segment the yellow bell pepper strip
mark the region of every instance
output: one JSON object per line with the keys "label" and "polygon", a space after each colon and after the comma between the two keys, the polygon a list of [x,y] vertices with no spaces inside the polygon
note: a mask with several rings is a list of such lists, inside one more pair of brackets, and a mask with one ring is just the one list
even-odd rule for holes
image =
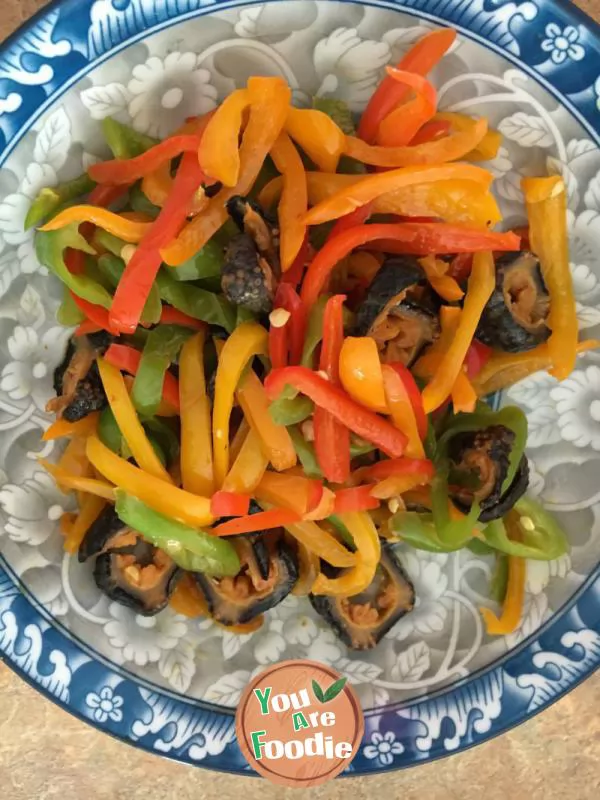
{"label": "yellow bell pepper strip", "polygon": [[[380,196],[389,192],[395,192],[407,187],[449,180],[467,180],[488,188],[490,183],[490,173],[478,166],[466,164],[439,164],[435,165],[409,166],[372,174],[343,187],[315,206],[307,214],[305,220],[308,225],[321,224],[341,217],[351,213],[357,208],[376,200]],[[327,176],[325,180],[330,180],[332,176]]]}
{"label": "yellow bell pepper strip", "polygon": [[415,96],[412,100],[398,107],[382,120],[377,133],[376,142],[379,146],[394,147],[409,145],[422,126],[434,116],[437,104],[437,95],[434,87],[427,79],[420,75],[391,67],[387,67],[386,71],[389,77],[414,90]]}
{"label": "yellow bell pepper strip", "polygon": [[345,144],[345,138],[344,133],[333,120],[330,116],[317,109],[297,109],[292,107],[289,111],[286,123],[286,131],[322,172],[335,173]]}
{"label": "yellow bell pepper strip", "polygon": [[85,494],[80,503],[79,511],[73,522],[69,527],[64,543],[64,548],[66,552],[73,554],[77,552],[88,530],[98,517],[106,504],[104,498],[89,494]]}
{"label": "yellow bell pepper strip", "polygon": [[514,556],[509,556],[508,563],[508,583],[501,614],[499,618],[492,610],[482,607],[480,611],[484,621],[488,635],[507,635],[514,632],[519,625],[522,616],[525,593],[525,587],[527,568],[527,563],[525,559]]}
{"label": "yellow bell pepper strip", "polygon": [[395,426],[407,436],[408,441],[406,451],[407,457],[422,459],[425,455],[412,402],[401,377],[391,365],[384,365],[380,367],[382,375],[382,385],[385,400]]}
{"label": "yellow bell pepper strip", "polygon": [[357,226],[332,237],[319,251],[309,266],[302,284],[301,297],[307,308],[313,307],[326,285],[335,266],[355,248],[369,244],[369,250],[382,250],[388,253],[426,255],[432,252],[442,254],[485,251],[491,249],[501,251],[518,249],[521,239],[512,232],[500,233],[476,230],[460,225],[451,225],[447,223],[411,223],[389,224],[372,223]]}
{"label": "yellow bell pepper strip", "polygon": [[93,477],[93,470],[86,455],[86,438],[82,437],[73,437],[64,451],[59,460],[57,466],[72,476],[89,477]]}
{"label": "yellow bell pepper strip", "polygon": [[[483,367],[477,376],[472,379],[472,385],[480,398],[511,386],[529,376],[539,371],[548,370],[552,367],[553,362],[547,342],[527,352],[511,354],[495,352]],[[600,348],[600,340],[587,340],[577,344],[577,355]]]}
{"label": "yellow bell pepper strip", "polygon": [[384,452],[395,457],[403,454],[407,441],[405,435],[388,422],[352,400],[342,389],[305,367],[288,367],[272,371],[267,377],[265,384],[266,394],[274,400],[288,384],[310,398],[317,405],[329,412],[339,421],[360,437],[371,442]]}
{"label": "yellow bell pepper strip", "polygon": [[[475,149],[465,156],[465,160],[474,161],[485,161],[494,159],[498,154],[502,140],[501,133],[489,128],[485,136]],[[451,129],[464,131],[469,128],[473,121],[471,117],[459,113],[449,112],[438,112],[434,118],[435,121],[448,123]]]}
{"label": "yellow bell pepper strip", "polygon": [[243,417],[235,433],[232,438],[230,446],[230,460],[235,461],[237,458],[245,442],[250,431],[250,426],[246,418]]}
{"label": "yellow bell pepper strip", "polygon": [[405,493],[427,484],[431,479],[423,475],[416,474],[412,475],[396,476],[391,476],[381,481],[372,488],[371,492],[371,496],[380,500],[387,500],[404,494]]}
{"label": "yellow bell pepper strip", "polygon": [[356,564],[356,556],[333,536],[313,521],[302,521],[284,524],[285,529],[303,546],[318,557],[335,567],[343,568],[352,567]]}
{"label": "yellow bell pepper strip", "polygon": [[50,441],[69,436],[74,437],[84,437],[94,434],[97,429],[99,417],[99,412],[93,412],[77,422],[69,422],[63,418],[56,420],[44,433],[42,437],[42,441]]}
{"label": "yellow bell pepper strip", "polygon": [[185,490],[203,496],[212,496],[214,489],[212,446],[211,411],[210,399],[207,394],[204,367],[204,355],[205,331],[200,331],[184,344],[179,357],[179,396],[181,427],[181,462],[182,485]]}
{"label": "yellow bell pepper strip", "polygon": [[287,272],[294,262],[304,242],[306,234],[306,225],[303,220],[308,206],[306,178],[305,169],[299,154],[287,133],[282,132],[272,147],[270,154],[276,167],[283,176],[283,189],[278,209],[278,216],[280,232],[280,256],[282,271]]}
{"label": "yellow bell pepper strip", "polygon": [[67,470],[40,458],[38,462],[55,480],[63,491],[75,491],[92,494],[102,498],[107,501],[114,502],[115,497],[114,493],[115,487],[104,481],[93,478],[83,477],[69,473]]}
{"label": "yellow bell pepper strip", "polygon": [[388,413],[388,405],[385,398],[381,364],[376,343],[372,337],[346,337],[341,348],[339,363],[339,374],[341,383],[346,392],[355,400],[362,405],[378,413]]}
{"label": "yellow bell pepper strip", "polygon": [[222,486],[222,491],[252,494],[265,475],[269,460],[263,453],[259,436],[254,430],[249,430],[239,452]]}
{"label": "yellow bell pepper strip", "polygon": [[394,168],[412,166],[423,164],[439,164],[458,160],[477,147],[486,135],[488,128],[487,119],[473,120],[469,129],[453,133],[446,137],[416,146],[384,147],[370,145],[355,137],[346,136],[344,154],[369,165],[388,168]]}
{"label": "yellow bell pepper strip", "polygon": [[268,335],[266,330],[257,323],[249,322],[238,326],[225,343],[220,356],[216,375],[213,414],[213,450],[215,487],[220,489],[229,470],[229,427],[235,392],[245,367],[254,356],[268,354]]}
{"label": "yellow bell pepper strip", "polygon": [[352,536],[356,550],[355,555],[356,563],[352,568],[337,578],[328,578],[321,572],[312,587],[312,593],[333,596],[352,597],[366,590],[373,580],[380,560],[381,548],[378,532],[368,512],[350,512],[338,515],[340,522],[345,526]]}
{"label": "yellow bell pepper strip", "polygon": [[[404,101],[409,91],[406,86],[393,80],[388,74],[383,80],[371,97],[361,118],[358,130],[359,137],[368,143],[374,141],[381,122],[390,112]],[[397,65],[398,69],[426,76],[442,58],[454,42],[456,37],[456,30],[442,28],[428,33],[422,38],[408,51]]]}
{"label": "yellow bell pepper strip", "polygon": [[323,485],[321,481],[307,478],[302,474],[292,474],[288,473],[282,474],[267,471],[254,491],[254,495],[259,501],[282,508],[286,508],[295,511],[301,517],[314,510],[321,501],[323,494]]}
{"label": "yellow bell pepper strip", "polygon": [[428,281],[431,286],[438,295],[448,302],[459,302],[464,296],[464,292],[456,280],[450,276],[446,274],[449,268],[449,264],[440,259],[436,259],[434,255],[429,255],[419,261],[422,266]]}
{"label": "yellow bell pepper strip", "polygon": [[447,351],[442,364],[423,391],[423,402],[426,413],[430,413],[444,403],[451,391],[460,372],[484,308],[492,293],[495,285],[495,266],[493,254],[489,252],[475,253],[463,309],[456,334]]}
{"label": "yellow bell pepper strip", "polygon": [[559,176],[547,178],[523,178],[522,186],[526,202],[530,228],[529,233],[532,250],[538,255],[544,280],[550,297],[548,323],[551,333],[548,344],[553,364],[550,374],[562,381],[572,372],[575,364],[578,333],[578,326],[572,278],[570,270],[567,222],[567,198],[564,180]]}
{"label": "yellow bell pepper strip", "polygon": [[[497,203],[488,187],[470,180],[450,179],[404,187],[395,191],[388,191],[374,198],[372,210],[374,214],[394,214],[419,217],[424,216],[434,217],[449,222],[464,222],[474,227],[484,227],[492,226],[501,221],[502,216]],[[314,206],[326,200],[336,193],[370,178],[370,175],[349,175],[306,172],[309,205]],[[272,207],[280,195],[283,184],[281,175],[268,183],[259,194],[258,201],[264,207]]]}
{"label": "yellow bell pepper strip", "polygon": [[320,521],[325,519],[333,514],[335,506],[336,496],[333,491],[324,486],[322,489],[321,498],[318,503],[314,508],[303,515],[303,520]]}
{"label": "yellow bell pepper strip", "polygon": [[162,250],[163,259],[168,265],[177,266],[194,256],[212,237],[228,219],[227,202],[233,196],[247,194],[252,187],[268,154],[284,126],[288,114],[291,91],[288,85],[280,78],[272,77],[268,78],[254,77],[248,80],[248,89],[251,103],[249,120],[244,133],[239,153],[240,157],[240,169],[238,183],[233,187],[224,187],[215,197],[211,199],[204,212],[187,225],[173,243]]}
{"label": "yellow bell pepper strip", "polygon": [[193,494],[155,477],[116,455],[96,437],[88,437],[86,448],[87,455],[94,468],[109,481],[125,492],[137,498],[158,512],[192,526],[200,527],[211,524],[214,519],[210,511],[210,499]]}
{"label": "yellow bell pepper strip", "polygon": [[164,206],[173,189],[174,180],[171,174],[171,164],[167,162],[157,169],[144,177],[142,183],[142,192],[151,203],[160,208]]}
{"label": "yellow bell pepper strip", "polygon": [[89,167],[88,174],[97,183],[114,185],[131,184],[157,169],[164,163],[168,162],[186,152],[194,152],[198,150],[199,140],[198,135],[181,135],[168,138],[152,147],[138,156],[128,159],[117,159],[96,163]]}
{"label": "yellow bell pepper strip", "polygon": [[127,219],[123,216],[110,211],[104,208],[88,205],[78,205],[65,209],[40,228],[41,232],[56,231],[74,223],[80,224],[86,222],[90,222],[125,241],[129,243],[139,243],[151,226],[151,223],[143,222],[137,222]]}
{"label": "yellow bell pepper strip", "polygon": [[171,483],[171,478],[158,457],[155,450],[150,442],[138,417],[127,389],[121,372],[115,367],[102,358],[98,358],[98,367],[103,386],[111,409],[124,439],[134,459],[142,470],[159,479]]}
{"label": "yellow bell pepper strip", "polygon": [[236,185],[239,179],[240,167],[239,137],[242,129],[244,113],[250,103],[251,99],[249,91],[245,89],[238,89],[231,93],[216,110],[209,122],[204,133],[198,152],[199,161],[205,173],[229,188]]}
{"label": "yellow bell pepper strip", "polygon": [[441,306],[440,313],[441,332],[438,338],[417,361],[412,368],[414,375],[419,378],[430,380],[441,365],[448,350],[457,333],[462,311],[459,307]]}
{"label": "yellow bell pepper strip", "polygon": [[312,586],[316,578],[320,571],[320,560],[315,554],[299,542],[296,542],[297,549],[298,571],[298,578],[292,590],[292,594],[298,596],[306,596],[310,594]]}
{"label": "yellow bell pepper strip", "polygon": [[253,370],[249,370],[240,383],[236,393],[238,401],[251,428],[259,437],[263,451],[275,470],[281,472],[295,466],[297,462],[297,455],[291,438],[285,426],[276,424],[269,413],[269,400],[261,382]]}

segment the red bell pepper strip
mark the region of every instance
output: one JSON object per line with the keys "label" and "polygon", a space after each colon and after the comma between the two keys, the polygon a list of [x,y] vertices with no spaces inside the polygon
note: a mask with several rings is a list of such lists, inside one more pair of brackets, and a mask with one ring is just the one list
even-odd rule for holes
{"label": "red bell pepper strip", "polygon": [[207,327],[205,323],[188,315],[178,309],[168,305],[163,305],[160,321],[161,324],[174,324],[179,325],[197,330],[203,330]]}
{"label": "red bell pepper strip", "polygon": [[403,454],[407,443],[407,437],[387,421],[355,402],[341,389],[308,368],[302,367],[289,367],[272,371],[265,380],[265,388],[270,399],[274,400],[283,390],[286,385],[290,385],[313,400],[316,405],[323,408],[360,437],[371,442],[384,452],[393,457],[398,457]]}
{"label": "red bell pepper strip", "polygon": [[92,303],[80,297],[71,291],[70,293],[73,300],[78,307],[85,315],[87,319],[97,326],[104,330],[109,330],[109,318],[108,311],[101,306]]}
{"label": "red bell pepper strip", "polygon": [[185,153],[175,179],[173,191],[156,220],[145,235],[132,258],[127,265],[116,291],[110,313],[111,330],[118,333],[133,333],[139,322],[147,298],[162,262],[161,249],[174,240],[185,223],[197,190],[206,179],[197,159],[195,151]]}
{"label": "red bell pepper strip", "polygon": [[197,153],[201,138],[197,135],[172,136],[152,147],[140,155],[130,159],[116,159],[95,164],[88,169],[88,173],[93,180],[100,184],[120,185],[133,183],[159,168],[163,164],[184,153]]}
{"label": "red bell pepper strip", "polygon": [[[370,143],[375,140],[381,121],[397,106],[406,98],[410,90],[387,75],[382,81],[372,96],[361,118],[358,130],[359,137]],[[425,76],[441,59],[453,43],[456,37],[456,31],[449,29],[440,29],[427,34],[405,55],[397,65],[398,69],[415,73]]]}
{"label": "red bell pepper strip", "polygon": [[225,536],[242,534],[272,529],[281,527],[301,521],[301,516],[294,511],[287,509],[274,508],[267,511],[240,517],[223,523],[215,527],[211,531],[213,535],[220,536]]}
{"label": "red bell pepper strip", "polygon": [[379,507],[381,501],[371,495],[371,491],[375,488],[375,484],[369,484],[356,487],[352,487],[339,490],[335,492],[334,514],[339,514],[363,511],[373,510]]}
{"label": "red bell pepper strip", "polygon": [[373,203],[369,202],[362,206],[360,206],[350,213],[343,216],[336,220],[326,240],[330,240],[339,234],[357,226],[366,223],[372,214]]}
{"label": "red bell pepper strip", "polygon": [[473,262],[473,257],[472,253],[459,253],[452,261],[447,274],[456,280],[457,282],[466,281],[471,273]]}
{"label": "red bell pepper strip", "polygon": [[[350,475],[350,433],[347,427],[326,410],[316,406],[313,419],[315,439],[314,443],[317,460],[326,480],[337,483],[344,483]],[[328,300],[325,308],[323,324],[323,339],[320,360],[320,369],[327,374],[332,385],[340,386],[339,367],[340,353],[344,339],[343,316],[343,305],[346,298],[344,295],[336,295]]]}
{"label": "red bell pepper strip", "polygon": [[74,275],[81,275],[85,270],[85,258],[86,254],[80,250],[68,248],[65,253],[65,263],[70,273]]}
{"label": "red bell pepper strip", "polygon": [[103,207],[108,207],[126,194],[130,185],[112,185],[99,184],[91,192],[88,196],[88,204]]}
{"label": "red bell pepper strip", "polygon": [[388,365],[397,373],[401,380],[412,407],[415,417],[418,432],[421,439],[424,440],[427,434],[428,422],[424,409],[421,394],[414,378],[409,369],[400,362],[395,362]]}
{"label": "red bell pepper strip", "polygon": [[395,80],[414,90],[415,98],[399,106],[386,117],[380,124],[376,138],[377,144],[392,147],[396,147],[409,145],[414,137],[424,124],[434,116],[437,104],[437,96],[436,91],[432,84],[423,77],[417,74],[388,67],[387,74]]}
{"label": "red bell pepper strip", "polygon": [[90,320],[84,320],[76,329],[73,335],[76,337],[87,335],[101,331],[103,328],[95,324]]}
{"label": "red bell pepper strip", "polygon": [[283,308],[289,312],[291,316],[287,326],[289,341],[289,350],[290,362],[292,365],[299,364],[302,356],[307,323],[307,315],[306,310],[296,291],[290,284],[283,283],[278,286],[275,301],[275,308]]}
{"label": "red bell pepper strip", "polygon": [[472,378],[476,377],[487,363],[491,357],[493,352],[491,348],[475,339],[471,343],[464,362],[466,367],[468,377]]}
{"label": "red bell pepper strip", "polygon": [[[288,330],[289,320],[282,325],[275,325],[272,320],[270,323],[268,344],[269,356],[272,368],[280,368],[288,365],[289,334]],[[276,303],[276,309],[279,308]]]}
{"label": "red bell pepper strip", "polygon": [[356,470],[360,473],[361,479],[365,479],[371,481],[382,481],[390,477],[395,476],[418,474],[430,479],[434,478],[435,472],[435,467],[430,460],[424,459],[396,458],[394,459],[382,460],[373,465]]}
{"label": "red bell pepper strip", "polygon": [[251,497],[245,494],[223,491],[218,491],[211,497],[211,513],[215,518],[231,516],[236,517],[242,517],[248,514]]}
{"label": "red bell pepper strip", "polygon": [[416,146],[433,141],[450,132],[451,126],[449,121],[445,120],[430,120],[416,133],[410,143],[411,146]]}
{"label": "red bell pepper strip", "polygon": [[304,278],[301,293],[302,300],[307,308],[311,308],[323,290],[335,265],[357,247],[370,243],[370,250],[420,255],[483,251],[492,249],[509,251],[518,249],[521,240],[513,232],[499,233],[469,228],[461,225],[445,223],[414,223],[386,224],[374,223],[356,226],[341,233],[327,242],[312,261]]}
{"label": "red bell pepper strip", "polygon": [[306,235],[298,254],[289,270],[284,273],[281,278],[281,283],[288,284],[296,288],[302,279],[306,265],[309,259],[310,251],[310,241],[308,235]]}
{"label": "red bell pepper strip", "polygon": [[[117,344],[112,344],[105,353],[104,359],[109,363],[121,370],[135,376],[138,370],[142,355],[140,352],[129,346]],[[169,406],[178,411],[180,407],[179,394],[179,384],[173,373],[167,372],[165,375],[163,387],[163,398]]]}

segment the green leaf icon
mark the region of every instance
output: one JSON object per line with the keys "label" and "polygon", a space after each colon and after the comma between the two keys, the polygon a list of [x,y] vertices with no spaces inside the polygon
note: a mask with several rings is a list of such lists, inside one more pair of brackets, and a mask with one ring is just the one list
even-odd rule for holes
{"label": "green leaf icon", "polygon": [[340,694],[344,687],[347,681],[347,677],[343,677],[334,682],[325,692],[323,702],[327,703],[332,700]]}
{"label": "green leaf icon", "polygon": [[316,680],[312,679],[312,688],[316,698],[322,703],[326,702],[325,697],[323,691],[319,685]]}

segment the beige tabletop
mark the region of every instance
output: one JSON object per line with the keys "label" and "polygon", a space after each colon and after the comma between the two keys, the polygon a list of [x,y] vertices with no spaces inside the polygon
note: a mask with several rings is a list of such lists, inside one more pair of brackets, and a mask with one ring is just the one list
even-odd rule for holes
{"label": "beige tabletop", "polygon": [[[214,800],[238,800],[242,791],[248,800],[268,800],[292,796],[293,792],[256,779],[231,777],[195,769],[160,759],[114,740],[55,707],[0,663],[0,793],[9,800],[45,800],[50,797],[65,800]],[[393,774],[338,782],[310,791],[310,797],[338,799],[350,795],[358,800],[382,797],[427,800],[503,800],[507,798],[535,800],[585,800],[600,797],[600,673],[540,715],[499,738],[451,758]],[[44,4],[46,0],[0,0],[0,41]],[[600,20],[600,0],[579,0],[578,5]]]}

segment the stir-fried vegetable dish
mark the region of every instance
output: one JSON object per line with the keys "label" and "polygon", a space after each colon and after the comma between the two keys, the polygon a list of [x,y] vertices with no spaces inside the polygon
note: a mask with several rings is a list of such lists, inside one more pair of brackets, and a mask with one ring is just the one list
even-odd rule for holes
{"label": "stir-fried vegetable dish", "polygon": [[486,163],[497,154],[501,136],[484,120],[440,111],[428,73],[452,46],[453,30],[429,32],[384,78],[359,119],[337,99],[315,98],[313,108],[293,108],[290,87],[279,77],[252,77],[206,116],[191,119],[164,142],[153,140],[108,118],[101,125],[114,158],[90,166],[86,176],[42,191],[32,204],[26,225],[36,228],[37,258],[65,284],[59,321],[75,329],[63,362],[55,371],[55,397],[47,405],[56,416],[44,439],[68,439],[58,463],[43,462],[62,490],[77,495],[78,509],[60,520],[66,551],[94,564],[94,581],[112,599],[148,616],[170,607],[189,616],[205,615],[241,634],[262,625],[262,616],[291,592],[305,597],[350,648],[369,649],[415,604],[415,590],[401,563],[406,545],[442,554],[467,548],[496,557],[503,584],[481,613],[489,634],[510,634],[521,619],[527,559],[555,559],[569,548],[554,518],[528,495],[527,421],[520,409],[496,403],[497,392],[542,369],[563,380],[572,371],[578,354],[600,344],[579,339],[569,262],[565,186],[561,177],[529,177],[522,184],[529,227],[504,230]]}

